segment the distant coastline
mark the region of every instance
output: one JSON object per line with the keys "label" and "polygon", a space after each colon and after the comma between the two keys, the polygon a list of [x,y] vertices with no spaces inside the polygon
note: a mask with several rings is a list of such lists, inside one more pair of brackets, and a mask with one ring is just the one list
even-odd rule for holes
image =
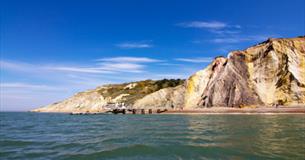
{"label": "distant coastline", "polygon": [[[129,114],[159,114],[164,112],[169,114],[206,113],[303,113],[305,108],[292,108],[295,106],[305,106],[305,100],[305,61],[304,52],[305,40],[305,36],[301,36],[294,38],[270,38],[263,42],[241,51],[239,50],[229,52],[227,57],[218,56],[204,69],[198,71],[186,79],[178,79],[146,80],[117,84],[112,84],[100,86],[94,89],[78,93],[73,96],[62,101],[32,110],[38,112],[67,112],[79,114],[97,114],[105,112]],[[290,110],[280,106],[287,106],[292,107]],[[226,107],[222,110],[220,107]]]}

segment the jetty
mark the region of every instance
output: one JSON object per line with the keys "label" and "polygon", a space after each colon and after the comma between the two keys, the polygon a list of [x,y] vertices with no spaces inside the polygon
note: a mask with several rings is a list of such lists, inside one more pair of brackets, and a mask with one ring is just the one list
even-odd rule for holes
{"label": "jetty", "polygon": [[119,113],[124,114],[159,114],[167,111],[167,109],[161,109],[163,110],[159,109],[113,109],[115,110],[107,111],[114,114],[121,114]]}
{"label": "jetty", "polygon": [[118,108],[114,108],[116,109],[112,109],[105,112],[73,112],[69,114],[72,115],[88,115],[105,114],[158,114],[169,111],[166,109],[134,109]]}

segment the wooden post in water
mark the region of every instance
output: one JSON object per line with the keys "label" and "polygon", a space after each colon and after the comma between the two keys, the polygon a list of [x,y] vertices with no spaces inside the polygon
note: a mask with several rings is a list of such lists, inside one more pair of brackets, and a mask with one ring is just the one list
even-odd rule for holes
{"label": "wooden post in water", "polygon": [[136,114],[136,109],[132,109],[132,114]]}
{"label": "wooden post in water", "polygon": [[145,114],[145,109],[141,109],[141,114]]}
{"label": "wooden post in water", "polygon": [[149,114],[152,114],[152,109],[149,109]]}

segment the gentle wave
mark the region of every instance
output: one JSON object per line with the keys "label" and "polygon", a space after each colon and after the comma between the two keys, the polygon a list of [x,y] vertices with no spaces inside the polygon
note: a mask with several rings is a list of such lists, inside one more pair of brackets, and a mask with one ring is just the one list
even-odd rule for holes
{"label": "gentle wave", "polygon": [[82,116],[74,116],[63,114],[16,113],[2,113],[0,114],[1,119],[0,142],[0,159],[117,159],[226,159],[304,159],[305,151],[304,135],[305,128],[303,115],[191,115],[104,115]]}
{"label": "gentle wave", "polygon": [[[148,159],[160,157],[160,158],[171,159],[175,159],[178,157],[187,159],[188,158],[194,157],[203,158],[207,158],[215,156],[220,152],[224,151],[225,150],[221,147],[213,146],[192,146],[186,145],[178,146],[180,145],[172,146],[155,146],[143,145],[137,144],[139,145],[133,145],[125,147],[116,148],[111,150],[102,151],[89,154],[79,154],[69,155],[61,158],[68,159],[100,159],[98,158],[105,159],[113,159],[111,158],[118,159]],[[190,154],[186,153],[188,152],[192,154]]]}

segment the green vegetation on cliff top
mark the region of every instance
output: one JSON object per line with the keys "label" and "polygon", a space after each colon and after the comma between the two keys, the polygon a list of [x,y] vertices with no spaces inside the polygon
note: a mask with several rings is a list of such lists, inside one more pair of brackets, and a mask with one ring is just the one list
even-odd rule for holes
{"label": "green vegetation on cliff top", "polygon": [[[124,97],[121,102],[123,102],[128,105],[133,103],[138,99],[142,98],[147,95],[151,93],[155,92],[161,89],[171,87],[175,87],[184,83],[185,80],[181,79],[165,79],[161,80],[147,80],[129,83],[119,84],[107,85],[97,90],[103,97],[108,98],[112,98],[112,99],[120,95],[125,94],[129,94],[125,96]],[[129,88],[127,85],[131,85]],[[133,83],[135,85],[133,86],[132,86]]]}

